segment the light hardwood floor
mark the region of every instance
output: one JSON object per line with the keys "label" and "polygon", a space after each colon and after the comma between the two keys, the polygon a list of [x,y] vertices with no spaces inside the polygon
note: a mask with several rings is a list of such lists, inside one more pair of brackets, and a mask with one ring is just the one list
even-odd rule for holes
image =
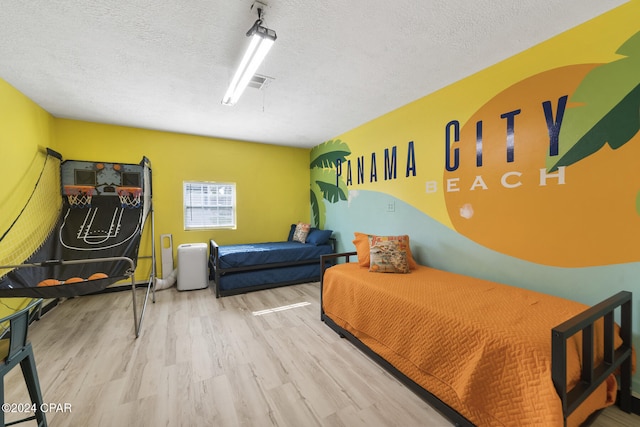
{"label": "light hardwood floor", "polygon": [[[58,405],[46,416],[51,427],[104,426],[248,426],[368,426],[446,426],[450,424],[424,402],[319,320],[319,283],[312,283],[216,299],[211,289],[179,292],[174,288],[157,292],[155,304],[149,303],[140,338],[134,339],[130,291],[77,298],[65,301],[31,326],[30,332],[45,402]],[[16,369],[5,380],[5,402],[27,402],[28,397],[20,370]],[[595,421],[594,426],[639,426],[640,417],[609,408]],[[300,307],[258,315],[251,313],[298,303],[310,303]],[[17,418],[17,414],[7,414],[7,421]]]}

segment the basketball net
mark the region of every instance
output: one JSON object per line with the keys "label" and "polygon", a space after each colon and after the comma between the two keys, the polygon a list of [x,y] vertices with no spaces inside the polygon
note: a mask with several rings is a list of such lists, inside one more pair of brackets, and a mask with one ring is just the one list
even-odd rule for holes
{"label": "basketball net", "polygon": [[142,188],[138,187],[117,187],[116,190],[120,199],[121,205],[124,208],[138,208],[141,206],[141,202]]}
{"label": "basketball net", "polygon": [[69,204],[73,208],[80,208],[91,207],[91,203],[94,187],[88,186],[65,186],[65,191]]}

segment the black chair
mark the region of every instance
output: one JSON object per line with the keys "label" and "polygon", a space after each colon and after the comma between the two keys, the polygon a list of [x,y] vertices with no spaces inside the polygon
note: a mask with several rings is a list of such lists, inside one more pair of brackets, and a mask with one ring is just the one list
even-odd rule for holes
{"label": "black chair", "polygon": [[[42,411],[43,400],[38,378],[32,346],[27,340],[27,333],[30,320],[30,311],[39,309],[43,299],[38,299],[33,301],[26,307],[0,320],[0,326],[8,322],[9,330],[5,332],[0,340],[0,401],[4,404],[4,378],[16,365],[20,364],[30,397],[34,414],[32,416],[5,424],[5,407],[0,413],[0,427],[8,426],[36,419],[38,427],[47,427],[46,414]],[[24,402],[13,402],[24,406]]]}

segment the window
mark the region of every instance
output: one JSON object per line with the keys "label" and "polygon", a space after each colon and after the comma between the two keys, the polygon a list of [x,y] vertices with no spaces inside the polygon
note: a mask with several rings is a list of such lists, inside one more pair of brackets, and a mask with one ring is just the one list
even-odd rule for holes
{"label": "window", "polygon": [[184,224],[185,230],[216,228],[236,228],[236,192],[235,183],[203,182],[183,182],[183,189],[184,211]]}

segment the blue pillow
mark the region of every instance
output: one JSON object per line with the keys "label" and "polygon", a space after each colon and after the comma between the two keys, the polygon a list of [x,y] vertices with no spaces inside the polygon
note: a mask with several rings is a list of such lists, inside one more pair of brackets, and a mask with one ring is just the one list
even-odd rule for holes
{"label": "blue pillow", "polygon": [[306,243],[309,243],[317,246],[327,244],[332,233],[332,230],[323,230],[312,228],[308,235],[306,239]]}
{"label": "blue pillow", "polygon": [[293,236],[295,232],[296,228],[296,224],[292,224],[290,230],[287,241],[293,241]]}

